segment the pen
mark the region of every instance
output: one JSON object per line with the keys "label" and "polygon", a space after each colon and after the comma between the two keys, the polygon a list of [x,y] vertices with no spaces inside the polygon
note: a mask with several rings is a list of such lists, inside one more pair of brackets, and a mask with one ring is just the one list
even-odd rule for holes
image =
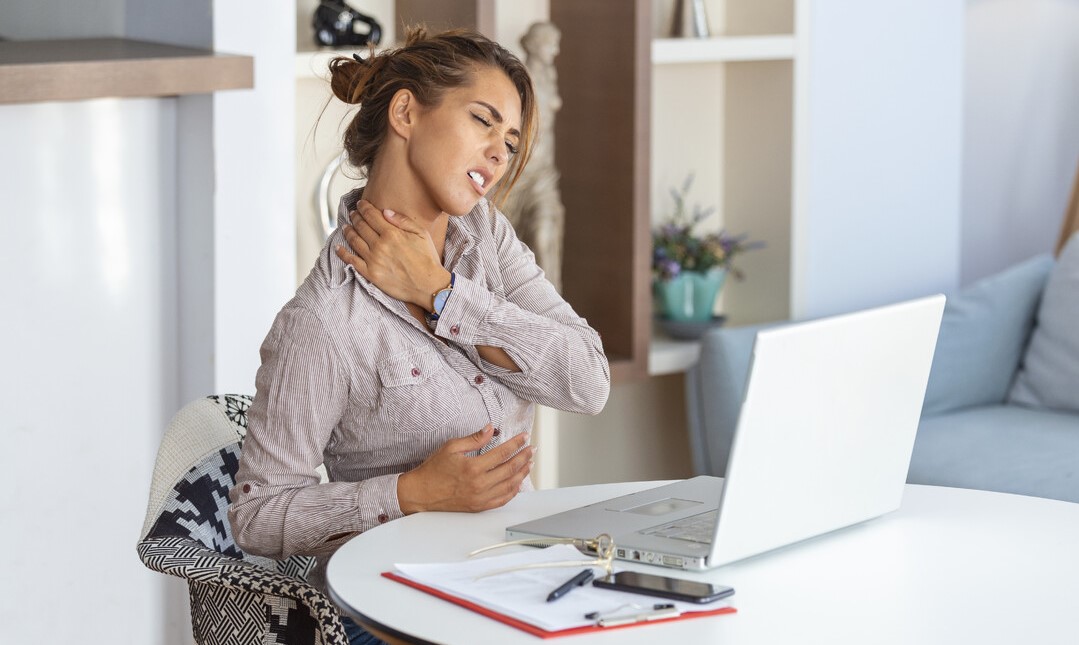
{"label": "pen", "polygon": [[633,615],[606,618],[602,618],[597,621],[597,625],[601,627],[609,627],[650,621],[665,618],[672,617],[680,615],[680,611],[675,607],[671,606],[649,612],[641,613]]}
{"label": "pen", "polygon": [[591,580],[595,576],[590,568],[582,571],[550,593],[547,598],[547,602],[553,601],[561,597],[566,594],[574,588],[578,586],[582,586]]}

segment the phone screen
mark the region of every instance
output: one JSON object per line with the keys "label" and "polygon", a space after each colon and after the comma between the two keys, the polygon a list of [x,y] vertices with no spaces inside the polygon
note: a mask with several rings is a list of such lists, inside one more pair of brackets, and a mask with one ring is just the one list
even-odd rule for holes
{"label": "phone screen", "polygon": [[702,582],[630,571],[617,572],[611,579],[596,579],[594,585],[694,602],[709,602],[734,594],[734,588]]}

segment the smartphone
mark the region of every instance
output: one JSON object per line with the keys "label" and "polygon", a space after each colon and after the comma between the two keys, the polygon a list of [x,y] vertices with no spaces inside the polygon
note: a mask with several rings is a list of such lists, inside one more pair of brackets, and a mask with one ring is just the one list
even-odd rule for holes
{"label": "smartphone", "polygon": [[592,584],[597,587],[613,589],[702,604],[707,603],[733,595],[735,590],[731,587],[702,582],[631,571],[621,571],[613,575],[595,579]]}

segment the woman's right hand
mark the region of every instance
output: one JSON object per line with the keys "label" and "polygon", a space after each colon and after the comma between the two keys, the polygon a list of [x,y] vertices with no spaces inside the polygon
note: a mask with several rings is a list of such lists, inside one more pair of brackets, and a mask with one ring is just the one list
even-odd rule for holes
{"label": "woman's right hand", "polygon": [[479,512],[503,506],[517,494],[524,479],[530,473],[535,448],[527,445],[528,434],[518,435],[482,455],[468,457],[467,453],[476,452],[488,444],[493,436],[494,428],[489,424],[481,430],[465,437],[448,441],[435,453],[415,469],[400,475],[397,488],[399,507],[405,515],[423,511]]}

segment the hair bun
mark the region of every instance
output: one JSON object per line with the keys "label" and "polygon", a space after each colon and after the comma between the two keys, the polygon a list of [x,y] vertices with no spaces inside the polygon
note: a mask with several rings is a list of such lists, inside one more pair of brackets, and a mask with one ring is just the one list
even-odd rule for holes
{"label": "hair bun", "polygon": [[335,96],[340,100],[349,104],[357,104],[361,102],[365,89],[385,64],[388,54],[376,54],[372,49],[366,58],[357,53],[351,57],[339,56],[332,59],[329,64],[331,88]]}

